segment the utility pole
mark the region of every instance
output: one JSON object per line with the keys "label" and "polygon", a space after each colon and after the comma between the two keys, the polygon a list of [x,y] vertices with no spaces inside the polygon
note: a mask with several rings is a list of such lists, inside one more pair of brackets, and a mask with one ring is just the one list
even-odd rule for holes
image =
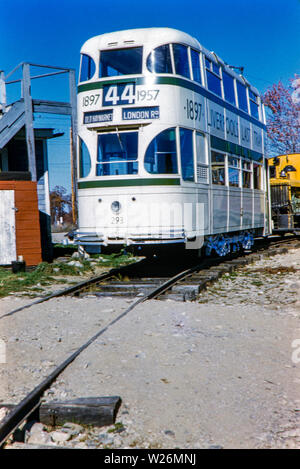
{"label": "utility pole", "polygon": [[74,168],[74,155],[73,148],[74,150],[73,139],[73,129],[71,125],[70,130],[70,156],[71,176],[71,185],[72,205],[72,221],[74,225],[77,223],[77,214],[76,193],[75,182],[76,180],[76,173],[75,175],[76,168]]}

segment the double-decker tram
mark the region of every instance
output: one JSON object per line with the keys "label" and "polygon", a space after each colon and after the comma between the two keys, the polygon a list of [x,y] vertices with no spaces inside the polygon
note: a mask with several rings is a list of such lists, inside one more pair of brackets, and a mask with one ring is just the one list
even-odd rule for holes
{"label": "double-decker tram", "polygon": [[75,233],[75,242],[88,252],[95,253],[106,248],[116,251],[123,247],[144,254],[161,252],[169,248],[183,249],[198,254],[204,250],[208,254],[214,251],[221,256],[240,248],[250,248],[256,236],[268,235],[270,231],[267,170],[264,148],[265,116],[259,93],[244,77],[237,74],[214,53],[207,50],[195,39],[184,33],[170,28],[150,28],[115,32],[90,38],[82,47],[78,98],[79,171],[78,186],[79,226]]}

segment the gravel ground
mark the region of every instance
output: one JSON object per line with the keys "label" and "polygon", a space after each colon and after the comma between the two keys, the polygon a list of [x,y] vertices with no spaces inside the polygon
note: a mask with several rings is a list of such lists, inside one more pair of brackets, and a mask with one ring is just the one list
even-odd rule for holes
{"label": "gravel ground", "polygon": [[[27,434],[28,442],[87,448],[101,447],[118,448],[300,448],[300,357],[294,341],[300,337],[300,249],[292,249],[289,253],[262,260],[224,277],[201,295],[198,302],[151,301],[140,305],[120,321],[112,326],[71,364],[47,393],[46,400],[82,397],[118,395],[123,399],[115,426],[101,428],[65,427],[59,433],[47,433],[39,426]],[[128,307],[130,300],[90,297],[54,299],[1,320],[1,315],[29,301],[25,298],[11,296],[1,300],[0,325],[0,336],[6,344],[7,364],[0,364],[0,394],[2,402],[18,402],[52,370],[78,347]]]}

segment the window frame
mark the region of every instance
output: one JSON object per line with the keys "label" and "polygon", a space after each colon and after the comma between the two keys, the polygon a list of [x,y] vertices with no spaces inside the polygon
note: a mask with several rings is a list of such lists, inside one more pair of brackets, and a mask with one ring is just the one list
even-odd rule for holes
{"label": "window frame", "polygon": [[[224,101],[225,101],[233,106],[237,108],[237,96],[235,82],[236,81],[234,77],[228,73],[228,71],[224,69],[222,69],[222,77],[223,89]],[[232,102],[227,99],[226,98],[225,88],[224,73],[229,77],[232,78],[233,83],[233,92],[234,102]]]}
{"label": "window frame", "polygon": [[[178,142],[179,150],[180,170],[180,175],[183,182],[194,183],[196,182],[197,176],[195,170],[195,139],[194,137],[195,133],[195,129],[188,128],[186,127],[178,126]],[[186,179],[183,177],[183,173],[182,166],[183,168],[182,161],[182,153],[181,136],[180,134],[181,130],[191,132],[191,136],[192,154],[192,161],[193,175],[193,179]]]}
{"label": "window frame", "polygon": [[[96,73],[96,69],[97,69],[96,63],[92,57],[86,53],[82,53],[80,54],[81,58],[80,62],[79,79],[79,83],[82,83],[93,79]],[[82,78],[83,66],[83,62],[86,57],[89,61],[88,70],[92,64],[93,68],[94,66],[94,71],[87,79],[83,80]]]}
{"label": "window frame", "polygon": [[[210,151],[210,163],[211,181],[211,185],[214,186],[219,186],[224,187],[222,188],[228,187],[228,170],[227,157],[227,153],[220,150],[218,150],[211,148]],[[224,184],[222,183],[214,183],[213,180],[212,155],[213,152],[224,156]]]}
{"label": "window frame", "polygon": [[[206,84],[208,91],[209,91],[213,93],[222,99],[224,99],[223,81],[222,72],[222,68],[220,64],[217,64],[211,59],[204,54],[204,61],[206,80]],[[209,76],[207,72],[211,73],[213,77],[214,76],[220,80],[219,85],[220,83],[220,94],[217,93],[209,87],[208,82],[209,82],[208,78]],[[216,73],[213,69],[213,64],[219,67],[219,74]],[[207,63],[207,62],[209,62],[209,67]]]}
{"label": "window frame", "polygon": [[[237,100],[238,107],[239,110],[248,114],[249,115],[250,115],[249,108],[249,103],[248,88],[249,87],[237,80],[236,81]],[[246,101],[247,111],[243,108],[240,106],[239,91],[239,86],[241,86],[245,91]]]}
{"label": "window frame", "polygon": [[[178,135],[178,126],[174,126],[172,127],[168,127],[161,131],[152,138],[148,144],[144,152],[143,157],[143,169],[146,173],[151,175],[152,176],[170,176],[170,175],[174,176],[179,176],[180,174],[180,168],[179,151],[178,144],[179,140]],[[145,164],[146,162],[146,156],[149,148],[157,137],[159,137],[162,133],[167,131],[174,131],[175,135],[175,152],[176,172],[151,172],[147,169]],[[156,152],[156,154],[161,153],[167,153],[165,152]]]}
{"label": "window frame", "polygon": [[[158,46],[151,50],[146,59],[146,70],[150,72],[151,73],[160,75],[161,74],[169,75],[174,74],[174,65],[172,55],[173,55],[173,51],[171,47],[172,44],[170,43],[166,43],[159,46]],[[150,70],[148,66],[148,62],[150,55],[156,51],[157,49],[168,46],[170,59],[171,71],[172,72],[159,72]]]}
{"label": "window frame", "polygon": [[[173,67],[173,74],[184,78],[185,79],[192,80],[192,76],[191,59],[189,51],[190,47],[191,46],[185,45],[187,44],[173,42],[173,43],[169,44],[172,46],[171,49],[171,53],[173,61],[172,63]],[[184,75],[180,74],[176,72],[175,58],[174,49],[174,45],[185,47],[187,50],[187,59],[189,75],[188,77]]]}
{"label": "window frame", "polygon": [[[192,47],[189,47],[189,53],[190,65],[191,79],[199,85],[203,86],[202,67],[201,56],[201,52]],[[200,82],[195,80],[194,75],[193,63],[192,58],[192,52],[194,52],[197,54],[198,58],[199,69],[200,77]]]}
{"label": "window frame", "polygon": [[[195,178],[195,183],[209,184],[209,163],[208,146],[207,137],[205,133],[196,129],[194,130],[193,139],[194,139],[193,144],[194,150]],[[197,134],[199,134],[203,139],[204,144],[204,148],[205,162],[198,161],[197,150]],[[207,173],[205,181],[198,177],[198,168],[205,168]]]}
{"label": "window frame", "polygon": [[[248,87],[248,91],[249,103],[250,113],[251,117],[252,117],[258,120],[262,120],[260,118],[260,111],[259,100],[259,96],[257,95]],[[252,114],[251,102],[256,106],[257,112],[257,116]],[[251,95],[255,96],[256,99],[253,99]]]}
{"label": "window frame", "polygon": [[[112,177],[121,176],[137,176],[139,173],[140,164],[139,163],[139,131],[135,130],[126,130],[119,132],[120,131],[102,132],[97,133],[97,151],[95,165],[95,177],[107,177],[114,176]],[[118,139],[122,134],[136,134],[137,140],[137,144],[136,159],[121,159],[110,161],[99,161],[99,137],[107,135],[116,135]],[[119,175],[113,174],[97,174],[97,168],[104,168],[104,165],[116,164],[114,163],[121,164],[137,163],[137,171],[130,173],[130,172],[118,174]]]}
{"label": "window frame", "polygon": [[[106,79],[118,77],[127,77],[133,75],[141,75],[143,74],[144,54],[144,47],[142,46],[133,46],[131,47],[125,47],[110,49],[104,49],[99,51],[99,63],[98,78],[101,79]],[[141,54],[141,67],[140,72],[134,72],[127,74],[107,75],[103,76],[102,74],[102,70],[101,61],[102,53],[108,52],[125,51],[133,50],[134,49],[141,49],[142,53]]]}
{"label": "window frame", "polygon": [[[242,189],[247,189],[251,190],[252,189],[253,181],[252,183],[253,175],[253,165],[251,160],[245,158],[241,158],[241,185]],[[249,187],[246,187],[244,184],[244,173],[246,173],[250,174],[250,183]],[[249,170],[248,168],[244,168],[244,163],[249,164]]]}
{"label": "window frame", "polygon": [[[228,154],[227,155],[227,171],[228,187],[231,188],[241,188],[241,158],[238,156],[230,153]],[[233,169],[237,171],[238,177],[238,184],[236,185],[230,183],[229,170],[229,169]],[[237,160],[237,165],[230,163],[230,158]]]}

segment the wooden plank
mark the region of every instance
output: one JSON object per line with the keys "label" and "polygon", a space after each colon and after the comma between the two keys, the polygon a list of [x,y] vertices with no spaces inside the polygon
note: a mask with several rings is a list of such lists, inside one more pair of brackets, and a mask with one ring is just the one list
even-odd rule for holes
{"label": "wooden plank", "polygon": [[117,413],[121,403],[121,398],[118,396],[113,396],[111,397],[101,397],[81,398],[70,401],[62,402],[57,402],[43,403],[40,407],[39,411],[40,421],[46,425],[54,426],[57,425],[62,425],[67,422],[72,422],[80,424],[100,426],[112,425],[115,421]]}
{"label": "wooden plank", "polygon": [[[103,397],[78,398],[74,400],[62,402],[54,401],[46,403],[42,403],[38,409],[38,417],[40,422],[48,426],[53,426],[63,425],[68,422],[78,423],[84,425],[106,426],[114,423],[120,406],[122,402],[120,396],[107,396]],[[14,404],[3,404],[0,405],[11,411],[17,406]]]}
{"label": "wooden plank", "polygon": [[14,206],[15,206],[14,195],[14,190],[0,190],[0,264],[5,265],[9,264],[16,259],[16,224]]}

